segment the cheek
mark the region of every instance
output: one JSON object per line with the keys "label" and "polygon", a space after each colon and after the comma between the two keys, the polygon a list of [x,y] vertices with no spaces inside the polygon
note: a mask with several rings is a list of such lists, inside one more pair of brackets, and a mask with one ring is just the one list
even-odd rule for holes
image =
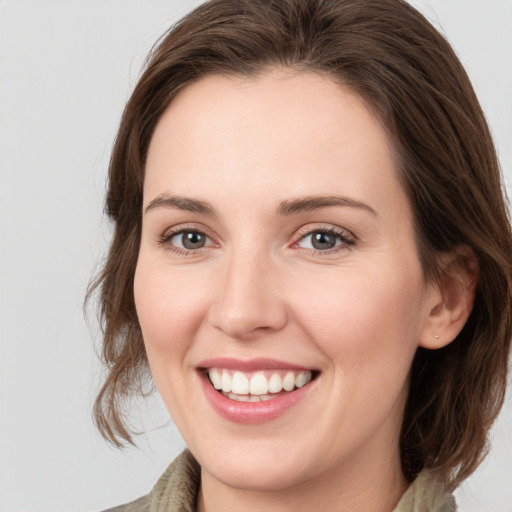
{"label": "cheek", "polygon": [[179,428],[184,428],[183,419],[183,412],[194,407],[194,401],[181,402],[181,397],[191,396],[186,377],[190,371],[187,358],[194,337],[201,324],[204,299],[204,286],[190,275],[185,276],[177,269],[170,270],[166,265],[147,258],[142,254],[139,258],[134,280],[134,293],[136,308],[152,376],[157,388],[173,419]]}
{"label": "cheek", "polygon": [[171,362],[168,358],[178,360],[178,356],[187,350],[193,333],[197,330],[201,322],[201,312],[204,308],[204,288],[199,279],[195,279],[190,273],[185,276],[179,269],[171,272],[160,263],[151,261],[142,254],[137,265],[134,282],[134,294],[137,313],[150,363],[153,370],[155,357],[165,355],[167,363]]}
{"label": "cheek", "polygon": [[[424,288],[421,270],[414,266],[408,270],[402,266],[401,270],[391,271],[382,276],[381,268],[362,272],[352,269],[339,275],[316,276],[314,280],[303,279],[301,291],[297,290],[296,317],[301,326],[335,365],[345,372],[379,372],[383,375],[396,369],[403,375],[407,373],[417,346],[423,317],[423,292]],[[375,378],[367,381],[375,383]]]}

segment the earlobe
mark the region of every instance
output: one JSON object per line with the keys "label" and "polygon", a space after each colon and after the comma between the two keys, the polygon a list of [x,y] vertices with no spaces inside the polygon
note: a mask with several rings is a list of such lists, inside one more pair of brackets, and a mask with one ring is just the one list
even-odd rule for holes
{"label": "earlobe", "polygon": [[477,286],[479,273],[478,260],[473,250],[467,246],[461,246],[443,257],[440,263],[440,278],[438,283],[432,285],[428,316],[421,333],[419,345],[425,348],[432,349],[442,348],[452,342],[463,328],[472,310]]}

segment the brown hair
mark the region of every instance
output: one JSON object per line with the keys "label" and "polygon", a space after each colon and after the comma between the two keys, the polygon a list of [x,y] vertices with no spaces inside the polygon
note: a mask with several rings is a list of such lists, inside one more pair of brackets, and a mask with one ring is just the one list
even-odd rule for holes
{"label": "brown hair", "polygon": [[180,89],[208,74],[253,76],[269,68],[280,66],[323,73],[358,92],[378,113],[388,132],[396,153],[398,173],[411,203],[415,218],[418,248],[426,279],[437,279],[439,255],[466,244],[477,255],[480,275],[473,310],[466,325],[454,342],[439,350],[418,349],[412,366],[410,392],[405,411],[400,441],[402,469],[411,481],[423,468],[433,469],[452,488],[474,471],[485,453],[487,434],[503,403],[511,334],[511,274],[512,240],[496,154],[486,121],[466,73],[449,44],[425,18],[403,0],[212,0],[197,8],[170,30],[151,53],[146,67],[125,109],[110,162],[106,211],[115,224],[115,232],[104,268],[90,287],[89,294],[98,290],[104,337],[101,355],[109,371],[95,403],[95,419],[103,435],[116,445],[132,441],[123,408],[125,399],[140,389],[148,374],[148,365],[134,304],[133,283],[141,231],[141,216],[144,167],[150,141],[159,118]]}

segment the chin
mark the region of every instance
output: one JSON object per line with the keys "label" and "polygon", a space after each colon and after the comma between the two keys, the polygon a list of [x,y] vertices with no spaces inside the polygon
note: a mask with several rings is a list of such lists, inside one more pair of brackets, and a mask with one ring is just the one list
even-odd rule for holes
{"label": "chin", "polygon": [[250,453],[242,458],[239,453],[233,457],[224,456],[220,465],[213,461],[211,466],[207,460],[202,466],[202,470],[207,472],[215,479],[232,488],[249,491],[258,492],[278,491],[290,488],[306,479],[305,475],[301,474],[303,466],[300,462],[296,463],[292,461],[276,457],[269,453],[267,457],[263,454],[252,457]]}

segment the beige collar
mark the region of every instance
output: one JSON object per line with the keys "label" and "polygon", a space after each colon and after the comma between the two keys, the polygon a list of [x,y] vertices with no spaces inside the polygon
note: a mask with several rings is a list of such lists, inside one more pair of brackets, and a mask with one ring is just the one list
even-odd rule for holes
{"label": "beige collar", "polygon": [[[187,449],[178,457],[173,462],[159,480],[150,494],[136,501],[124,506],[113,509],[109,512],[196,512],[196,500],[200,482],[200,466]],[[451,493],[445,491],[441,485],[437,482],[431,473],[423,471],[404,494],[393,512],[454,512],[456,508],[455,501]]]}

